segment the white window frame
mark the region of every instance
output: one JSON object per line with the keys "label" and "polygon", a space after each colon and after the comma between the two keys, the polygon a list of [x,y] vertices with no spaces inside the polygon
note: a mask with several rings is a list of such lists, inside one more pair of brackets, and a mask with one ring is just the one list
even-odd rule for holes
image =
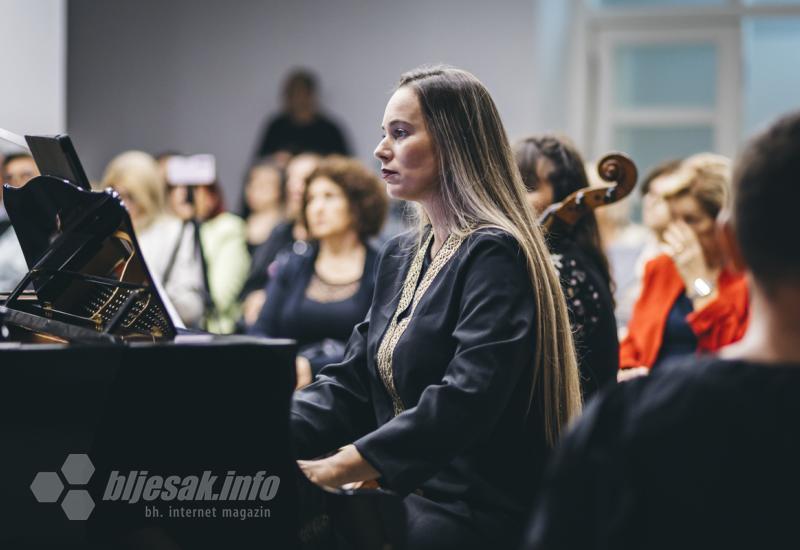
{"label": "white window frame", "polygon": [[[676,36],[680,34],[692,41],[700,32],[705,38],[713,36],[718,45],[717,103],[714,115],[715,147],[721,154],[734,155],[740,146],[743,113],[742,80],[743,69],[742,50],[742,22],[748,16],[800,16],[800,4],[787,4],[746,5],[744,0],[729,0],[720,6],[659,6],[597,7],[594,0],[571,0],[574,17],[573,49],[571,56],[570,92],[567,129],[583,149],[595,157],[608,151],[613,138],[613,98],[608,81],[612,76],[609,60],[616,42],[628,40],[655,40],[666,35]],[[704,117],[708,120],[708,114],[687,110],[675,120],[701,122]],[[657,122],[660,115],[653,112],[652,120]],[[722,93],[726,86],[732,86],[727,94]]]}
{"label": "white window frame", "polygon": [[[666,128],[691,125],[706,125],[712,127],[714,138],[713,149],[722,154],[733,155],[736,149],[739,124],[741,78],[738,60],[740,48],[738,27],[708,29],[682,29],[678,31],[666,28],[630,31],[624,30],[605,30],[600,32],[596,42],[598,60],[598,91],[595,109],[597,115],[593,142],[595,154],[612,150],[615,127],[619,125],[653,128]],[[627,45],[644,46],[661,44],[676,45],[701,44],[714,44],[716,51],[716,96],[713,107],[704,108],[659,107],[653,108],[624,108],[615,104],[614,83],[615,68],[614,53],[618,47]]]}

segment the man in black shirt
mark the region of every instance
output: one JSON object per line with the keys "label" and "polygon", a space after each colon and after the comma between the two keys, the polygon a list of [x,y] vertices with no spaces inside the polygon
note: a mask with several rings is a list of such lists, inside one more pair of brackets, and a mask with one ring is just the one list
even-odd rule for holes
{"label": "man in black shirt", "polygon": [[715,358],[697,358],[668,366],[650,376],[619,385],[591,404],[555,454],[528,534],[526,548],[655,548],[800,547],[796,499],[800,492],[800,242],[796,230],[796,208],[800,201],[800,112],[783,118],[752,142],[740,159],[734,175],[734,201],[732,218],[722,226],[731,263],[747,275],[751,289],[751,319],[744,340],[725,349]]}
{"label": "man in black shirt", "polygon": [[280,155],[293,155],[305,152],[311,152],[323,155],[336,154],[349,155],[349,149],[342,133],[337,125],[319,112],[316,93],[317,89],[316,80],[313,75],[299,69],[288,76],[284,89],[284,111],[271,120],[261,139],[257,152],[258,158],[278,153]]}

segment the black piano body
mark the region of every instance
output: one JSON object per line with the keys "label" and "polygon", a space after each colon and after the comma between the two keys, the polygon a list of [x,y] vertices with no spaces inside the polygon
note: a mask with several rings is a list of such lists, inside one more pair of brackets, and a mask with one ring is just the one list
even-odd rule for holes
{"label": "black piano body", "polygon": [[0,548],[293,548],[298,545],[297,471],[289,445],[288,412],[294,381],[294,342],[182,332],[144,262],[127,212],[115,192],[91,192],[68,137],[26,137],[42,174],[20,189],[5,188],[5,204],[31,271],[11,293],[0,296],[0,528]]}
{"label": "black piano body", "polygon": [[[116,345],[0,344],[0,430],[3,452],[0,480],[0,548],[295,548],[297,528],[296,471],[290,451],[287,414],[293,381],[294,346],[241,341],[234,338],[213,337],[205,342]],[[183,499],[148,495],[132,490],[130,496],[115,494],[112,479],[178,476],[182,480],[195,476],[201,481],[204,474],[218,477],[212,491],[220,494],[226,477],[243,476],[255,479],[258,474],[278,481],[277,493],[268,499],[209,500],[198,492]],[[66,479],[71,455],[86,455],[95,469],[89,479]],[[69,511],[69,492],[87,490],[95,505],[84,520],[81,509]],[[34,494],[33,485],[41,473],[55,473],[64,486],[57,495],[47,494],[53,488],[42,485],[43,495]],[[191,516],[194,510],[208,510],[214,516]]]}

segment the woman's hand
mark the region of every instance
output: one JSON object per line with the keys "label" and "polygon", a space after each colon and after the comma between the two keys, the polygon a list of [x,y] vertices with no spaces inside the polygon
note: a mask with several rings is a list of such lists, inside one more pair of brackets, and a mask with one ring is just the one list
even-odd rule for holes
{"label": "woman's hand", "polygon": [[[702,248],[697,237],[690,227],[684,221],[675,221],[669,225],[664,234],[665,246],[667,253],[673,260],[684,283],[687,295],[691,298],[695,310],[699,310],[717,297],[716,282],[719,271],[708,267]],[[695,283],[699,278],[706,283],[710,292],[704,295],[697,295]]]}
{"label": "woman's hand", "polygon": [[363,482],[377,479],[380,475],[360,454],[354,445],[348,445],[332,456],[318,460],[298,460],[298,465],[309,480],[318,485],[326,487],[336,488],[356,482]]}
{"label": "woman's hand", "polygon": [[664,237],[667,253],[673,260],[682,278],[687,289],[691,291],[694,287],[695,280],[699,278],[708,281],[715,281],[717,275],[708,268],[701,245],[694,232],[685,222],[679,220],[671,223],[664,232]]}

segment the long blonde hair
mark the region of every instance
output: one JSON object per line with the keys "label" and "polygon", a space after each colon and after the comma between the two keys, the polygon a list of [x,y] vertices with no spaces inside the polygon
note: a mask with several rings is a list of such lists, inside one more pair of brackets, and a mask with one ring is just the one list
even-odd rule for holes
{"label": "long blonde hair", "polygon": [[121,192],[128,193],[137,204],[140,215],[134,222],[135,230],[140,231],[147,229],[157,218],[165,213],[165,204],[166,184],[154,158],[148,154],[140,151],[127,151],[116,156],[108,165],[102,179],[102,187],[112,187]]}
{"label": "long blonde hair", "polygon": [[[564,296],[543,237],[525,197],[525,190],[496,106],[483,84],[469,72],[448,67],[418,68],[402,75],[398,88],[408,87],[416,92],[428,131],[432,136],[439,163],[439,192],[444,222],[449,233],[462,237],[478,228],[495,228],[511,234],[518,242],[525,254],[535,298],[536,351],[534,355],[531,405],[540,398],[548,442],[553,446],[568,421],[581,412],[581,397],[576,355]],[[423,208],[416,206],[421,228],[429,222]]]}

